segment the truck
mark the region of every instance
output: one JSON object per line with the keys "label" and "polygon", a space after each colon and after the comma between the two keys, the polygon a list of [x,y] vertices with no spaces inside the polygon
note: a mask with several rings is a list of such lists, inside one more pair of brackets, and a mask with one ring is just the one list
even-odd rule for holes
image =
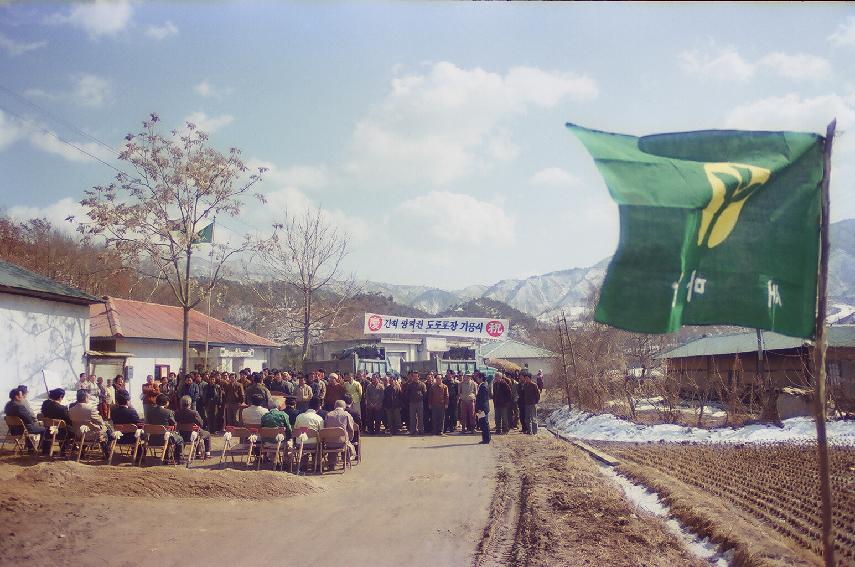
{"label": "truck", "polygon": [[476,360],[472,359],[468,360],[452,360],[437,358],[433,358],[429,360],[419,361],[401,361],[401,374],[406,375],[410,372],[416,371],[423,375],[432,372],[440,374],[445,374],[449,369],[455,372],[461,372],[465,374],[470,374],[476,370],[477,366]]}
{"label": "truck", "polygon": [[309,373],[322,368],[328,376],[332,371],[340,375],[346,372],[353,374],[360,371],[370,375],[377,372],[383,375],[391,371],[391,367],[385,356],[385,350],[371,345],[362,345],[340,351],[333,360],[306,360],[303,364],[304,373]]}

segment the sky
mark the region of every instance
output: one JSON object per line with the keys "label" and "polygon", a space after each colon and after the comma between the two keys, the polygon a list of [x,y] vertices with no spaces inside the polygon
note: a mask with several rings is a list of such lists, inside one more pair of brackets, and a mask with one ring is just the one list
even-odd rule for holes
{"label": "sky", "polygon": [[112,180],[122,139],[154,111],[167,131],[191,121],[210,134],[210,144],[224,152],[237,146],[249,165],[269,167],[260,189],[268,203],[248,200],[239,218],[218,219],[218,229],[232,235],[267,232],[285,213],[320,207],[347,236],[351,251],[344,268],[361,279],[453,289],[591,265],[614,253],[618,237],[618,212],[589,156],[564,126],[567,121],[598,129],[638,135],[715,128],[815,131],[822,134],[831,118],[839,119],[832,173],[832,221],[855,217],[855,5],[840,3],[600,3],[218,2],[149,3],[126,1],[84,3],[0,2],[0,207],[16,218],[43,216],[70,230],[65,216],[85,214],[79,204],[85,190]]}

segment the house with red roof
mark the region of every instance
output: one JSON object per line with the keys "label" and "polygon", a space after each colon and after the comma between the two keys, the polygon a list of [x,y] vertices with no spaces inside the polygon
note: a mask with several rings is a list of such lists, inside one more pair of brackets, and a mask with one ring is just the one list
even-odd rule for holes
{"label": "house with red roof", "polygon": [[[90,341],[89,362],[91,372],[105,378],[123,374],[127,380],[133,403],[139,400],[147,375],[157,378],[181,371],[183,318],[181,307],[171,306],[109,297],[105,297],[104,302],[90,306]],[[270,363],[272,351],[278,344],[265,338],[194,310],[190,312],[189,333],[191,352],[190,369],[203,368],[234,372],[247,368],[258,372]]]}

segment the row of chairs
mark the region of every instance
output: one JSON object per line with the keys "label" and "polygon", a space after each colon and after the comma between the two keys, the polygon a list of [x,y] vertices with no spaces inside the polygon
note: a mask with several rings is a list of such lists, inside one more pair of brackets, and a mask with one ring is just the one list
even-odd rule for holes
{"label": "row of chairs", "polygon": [[[52,461],[56,454],[72,457],[79,462],[83,459],[98,455],[110,465],[117,448],[119,453],[129,457],[132,463],[143,465],[148,456],[159,459],[161,463],[174,462],[173,458],[171,429],[165,426],[144,424],[138,426],[134,424],[120,424],[115,426],[114,433],[108,440],[103,432],[82,426],[69,435],[69,426],[62,419],[39,418],[45,429],[45,438],[43,442],[40,435],[27,432],[21,419],[15,416],[4,416],[8,431],[0,446],[0,450],[5,450],[7,443],[12,443],[14,456],[26,453],[28,447],[38,448],[42,442],[47,443],[46,457]],[[204,441],[198,434],[198,427],[194,425],[179,425],[179,432],[188,434],[189,442],[185,443],[185,457],[188,468],[196,456],[204,450]],[[120,443],[120,437],[133,436],[133,443]],[[106,442],[108,451],[105,457],[101,444]],[[21,434],[11,434],[13,429],[21,430]]]}
{"label": "row of chairs", "polygon": [[287,470],[299,475],[302,467],[304,474],[310,465],[315,471],[322,474],[324,461],[328,462],[331,456],[339,457],[343,471],[352,466],[354,459],[357,465],[361,460],[361,444],[349,442],[346,431],[339,427],[316,430],[301,428],[294,431],[293,439],[286,441],[285,428],[269,428],[229,427],[226,432],[220,466],[230,457],[233,464],[236,458],[243,460],[248,468],[255,464],[258,470],[264,461],[272,463],[274,470]]}
{"label": "row of chairs", "polygon": [[[301,467],[305,473],[310,463],[315,471],[323,473],[323,464],[333,456],[339,458],[343,471],[362,460],[361,443],[357,440],[351,443],[344,428],[324,428],[318,431],[306,428],[296,429],[292,440],[286,440],[286,428],[272,428],[228,427],[224,439],[224,446],[219,463],[221,468],[228,457],[234,464],[238,458],[248,467],[253,465],[260,470],[263,461],[272,463],[274,469],[300,474]],[[53,460],[56,453],[67,456],[74,455],[76,461],[98,454],[110,465],[116,452],[129,458],[131,462],[141,465],[150,457],[160,460],[161,464],[174,463],[174,443],[170,428],[158,425],[116,424],[112,438],[106,439],[101,431],[82,426],[70,436],[68,425],[61,419],[40,418],[46,430],[47,458]],[[24,454],[29,446],[38,448],[41,442],[40,435],[27,432],[21,419],[13,416],[4,416],[8,430],[0,449],[5,449],[7,443],[12,443],[15,456]],[[189,468],[195,457],[204,450],[204,441],[198,433],[198,425],[180,424],[177,430],[185,440],[183,457]],[[133,443],[119,443],[126,436],[133,436]],[[104,441],[108,444],[106,457],[101,447]],[[11,434],[12,428],[21,430],[21,434]]]}

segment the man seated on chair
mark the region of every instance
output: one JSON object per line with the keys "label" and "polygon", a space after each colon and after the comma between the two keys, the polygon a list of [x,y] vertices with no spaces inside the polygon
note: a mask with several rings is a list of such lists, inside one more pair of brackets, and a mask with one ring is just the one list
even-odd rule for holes
{"label": "man seated on chair", "polygon": [[[185,395],[181,397],[180,402],[181,408],[175,414],[175,420],[179,425],[186,424],[193,424],[199,426],[197,432],[204,442],[205,452],[204,458],[210,458],[210,441],[211,437],[209,432],[203,429],[203,423],[200,414],[196,411],[191,409],[192,401],[190,397]],[[181,431],[180,434],[185,443],[190,443],[192,432]]]}
{"label": "man seated on chair", "polygon": [[[150,408],[148,414],[148,424],[153,425],[169,426],[176,427],[177,423],[174,412],[168,409],[168,397],[163,394],[158,394],[155,399],[155,405]],[[173,431],[168,433],[171,437],[174,444],[174,459],[176,464],[181,464],[183,451],[184,440],[180,435]],[[163,437],[159,435],[152,435],[149,440],[149,445],[161,445],[164,441]]]}
{"label": "man seated on chair", "polygon": [[[137,425],[143,422],[135,408],[129,406],[130,398],[130,394],[125,390],[117,390],[115,393],[115,399],[116,403],[111,412],[111,419],[114,425]],[[118,441],[118,444],[127,445],[133,445],[136,441],[135,436],[126,432]],[[142,451],[138,457],[142,457]]]}
{"label": "man seated on chair", "polygon": [[89,395],[86,389],[79,389],[76,396],[77,403],[68,409],[74,431],[79,434],[81,426],[87,426],[91,432],[100,432],[100,444],[106,460],[109,456],[109,436],[112,432],[99,413],[95,404],[91,403]]}
{"label": "man seated on chair", "polygon": [[[43,403],[41,407],[41,412],[44,418],[56,420],[63,420],[65,424],[65,428],[57,432],[56,439],[61,441],[66,439],[72,424],[71,418],[69,414],[69,409],[61,403],[65,395],[65,390],[61,388],[51,390],[48,394],[48,398]],[[46,441],[43,445],[43,453],[47,455],[50,448],[50,443]]]}
{"label": "man seated on chair", "polygon": [[260,426],[267,428],[286,428],[286,439],[290,438],[292,433],[292,428],[290,418],[287,412],[284,411],[286,402],[285,399],[280,399],[278,403],[278,407],[272,409],[261,417]]}
{"label": "man seated on chair", "polygon": [[245,427],[256,427],[260,426],[262,417],[269,412],[266,406],[266,399],[263,394],[256,392],[249,397],[251,405],[242,410],[242,421]]}
{"label": "man seated on chair", "polygon": [[[331,428],[335,427],[344,429],[347,435],[346,441],[352,455],[354,450],[351,443],[354,439],[356,428],[352,415],[346,408],[347,403],[343,400],[337,400],[335,404],[335,408],[326,415],[324,422],[324,427]],[[328,470],[334,469],[337,462],[337,454],[332,453],[328,457]]]}
{"label": "man seated on chair", "polygon": [[304,412],[298,415],[294,424],[294,429],[306,428],[318,431],[324,427],[324,419],[318,413],[318,411],[321,406],[321,400],[317,397],[312,397],[309,402],[309,408]]}
{"label": "man seated on chair", "polygon": [[[19,417],[23,423],[27,433],[43,435],[46,429],[38,423],[32,413],[31,409],[25,400],[25,396],[18,387],[9,392],[10,399],[5,406],[4,412],[6,416]],[[10,428],[9,433],[13,435],[20,435],[24,432],[18,426]],[[35,448],[31,444],[29,436],[27,440],[27,448],[34,451]]]}

